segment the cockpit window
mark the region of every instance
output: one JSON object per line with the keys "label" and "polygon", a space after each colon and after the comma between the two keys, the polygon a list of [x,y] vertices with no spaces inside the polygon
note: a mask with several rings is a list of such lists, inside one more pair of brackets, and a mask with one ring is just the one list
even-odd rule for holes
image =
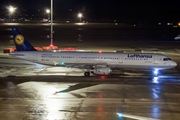
{"label": "cockpit window", "polygon": [[170,58],[164,58],[163,61],[165,61],[172,60]]}

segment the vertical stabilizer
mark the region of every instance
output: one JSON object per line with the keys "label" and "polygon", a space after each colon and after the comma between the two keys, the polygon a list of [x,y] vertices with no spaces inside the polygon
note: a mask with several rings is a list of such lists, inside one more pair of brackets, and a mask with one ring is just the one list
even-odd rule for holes
{"label": "vertical stabilizer", "polygon": [[21,32],[18,28],[10,28],[12,29],[12,33],[14,38],[14,42],[16,46],[17,51],[36,51],[38,50],[34,49],[34,47],[30,44],[26,38]]}

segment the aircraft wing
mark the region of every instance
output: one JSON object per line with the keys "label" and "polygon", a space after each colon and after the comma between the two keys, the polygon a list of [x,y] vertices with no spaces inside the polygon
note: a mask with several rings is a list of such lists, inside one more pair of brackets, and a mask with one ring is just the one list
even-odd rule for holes
{"label": "aircraft wing", "polygon": [[88,64],[81,64],[75,63],[77,64],[67,64],[63,66],[68,67],[75,68],[84,69],[88,69],[96,67],[107,67],[107,64],[106,63],[102,64],[103,63],[99,64],[98,63]]}

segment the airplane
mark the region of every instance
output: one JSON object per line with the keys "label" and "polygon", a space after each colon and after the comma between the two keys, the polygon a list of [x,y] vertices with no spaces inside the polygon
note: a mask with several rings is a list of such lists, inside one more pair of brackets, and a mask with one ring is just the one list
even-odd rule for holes
{"label": "airplane", "polygon": [[180,39],[180,34],[178,35],[173,39],[178,40]]}
{"label": "airplane", "polygon": [[37,63],[48,65],[59,66],[69,67],[73,67],[82,69],[86,69],[84,73],[84,76],[90,76],[91,73],[98,75],[109,75],[112,73],[112,69],[114,68],[127,69],[125,68],[132,69],[146,69],[154,71],[154,75],[158,77],[158,71],[161,70],[169,69],[173,68],[177,66],[177,63],[166,56],[161,54],[141,53],[126,53],[104,52],[86,52],[54,51],[38,51],[33,47],[22,33],[18,28],[11,28],[14,39],[14,41],[17,51],[9,53],[11,54],[9,55],[19,58]]}

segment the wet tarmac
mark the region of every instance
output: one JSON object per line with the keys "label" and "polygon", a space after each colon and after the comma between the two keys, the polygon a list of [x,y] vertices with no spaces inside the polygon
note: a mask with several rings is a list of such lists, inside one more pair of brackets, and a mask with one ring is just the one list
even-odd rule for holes
{"label": "wet tarmac", "polygon": [[[162,40],[158,42],[158,44],[163,43],[163,45],[157,47],[157,44],[150,45],[149,47],[139,47],[138,44],[133,44],[129,42],[129,46],[119,47],[109,44],[108,48],[102,45],[102,49],[106,51],[115,51],[113,50],[128,52],[158,53],[165,54],[178,63],[177,68],[161,71],[160,77],[152,77],[151,71],[137,70],[125,70],[123,75],[118,71],[114,71],[113,75],[107,76],[96,76],[92,75],[89,77],[83,77],[83,71],[76,68],[70,68],[47,66],[15,58],[1,52],[0,55],[0,120],[24,120],[28,119],[37,120],[52,120],[56,119],[81,120],[132,120],[131,118],[119,116],[115,112],[131,115],[164,120],[179,120],[180,116],[180,80],[179,71],[180,65],[179,61],[180,57],[180,49],[178,46],[178,41]],[[89,47],[85,47],[83,48],[95,51],[97,46],[89,45]],[[11,46],[11,43],[0,44],[0,48]],[[87,42],[80,44],[74,44],[78,47],[80,47]],[[172,44],[176,43],[175,47],[169,45],[168,43]],[[29,27],[23,26],[24,29]],[[8,31],[6,35],[10,35]],[[8,38],[7,41],[13,38]],[[63,42],[68,46],[68,42],[67,43]],[[6,25],[5,27],[10,27]]]}

